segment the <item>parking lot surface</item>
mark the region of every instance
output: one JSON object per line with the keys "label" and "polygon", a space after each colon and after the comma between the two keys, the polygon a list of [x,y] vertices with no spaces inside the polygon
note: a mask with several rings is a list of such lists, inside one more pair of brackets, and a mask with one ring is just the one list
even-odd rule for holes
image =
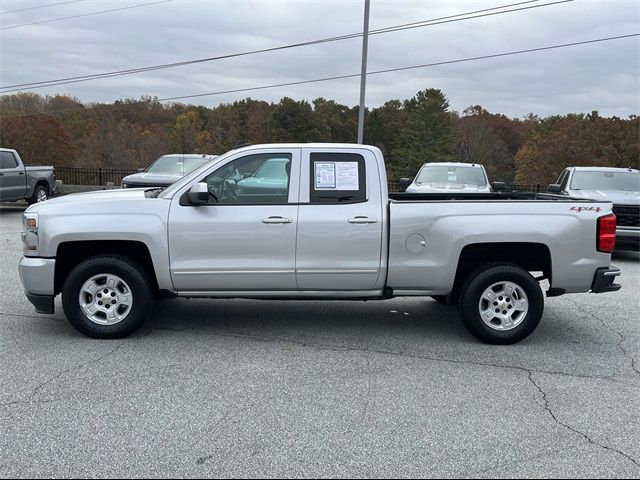
{"label": "parking lot surface", "polygon": [[533,336],[514,346],[483,345],[469,335],[456,317],[455,309],[422,297],[374,302],[292,302],[237,300],[166,300],[158,303],[152,321],[128,340],[94,341],[75,332],[64,318],[58,297],[55,316],[37,315],[23,294],[17,270],[20,253],[21,208],[0,207],[0,477],[159,477],[172,476],[275,477],[640,477],[640,258],[635,252],[616,255],[613,263],[622,268],[622,291],[610,294],[580,294],[548,299],[542,323]]}

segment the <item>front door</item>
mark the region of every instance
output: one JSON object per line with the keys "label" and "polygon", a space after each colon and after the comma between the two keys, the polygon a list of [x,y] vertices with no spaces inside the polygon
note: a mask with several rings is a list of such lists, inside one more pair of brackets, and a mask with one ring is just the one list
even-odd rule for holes
{"label": "front door", "polygon": [[301,175],[301,202],[299,211],[296,266],[298,287],[302,290],[369,290],[380,289],[385,280],[381,274],[383,214],[382,195],[376,159],[371,151],[355,149],[351,152],[336,153],[319,149],[303,149]]}
{"label": "front door", "polygon": [[0,200],[16,200],[21,198],[25,195],[26,187],[25,173],[23,168],[19,166],[17,160],[11,151],[0,151]]}
{"label": "front door", "polygon": [[210,204],[199,206],[181,204],[179,196],[173,197],[169,219],[170,268],[174,286],[180,292],[239,291],[292,291],[296,289],[295,266],[295,247],[298,218],[298,183],[300,159],[300,149],[284,149],[280,151],[250,151],[231,158],[218,164],[199,181],[207,182],[210,195]]}

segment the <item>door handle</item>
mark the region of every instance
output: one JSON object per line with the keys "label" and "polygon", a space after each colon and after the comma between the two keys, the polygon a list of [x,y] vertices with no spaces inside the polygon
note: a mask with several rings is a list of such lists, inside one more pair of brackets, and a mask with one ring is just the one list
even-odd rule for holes
{"label": "door handle", "polygon": [[18,172],[18,175],[25,175],[25,173],[23,172]]}
{"label": "door handle", "polygon": [[378,222],[378,220],[377,219],[373,219],[365,216],[357,216],[355,217],[347,219],[349,223],[356,224],[373,224]]}
{"label": "door handle", "polygon": [[262,223],[269,224],[289,224],[293,222],[294,221],[290,218],[286,218],[278,216],[271,216],[273,217],[264,218],[262,219]]}

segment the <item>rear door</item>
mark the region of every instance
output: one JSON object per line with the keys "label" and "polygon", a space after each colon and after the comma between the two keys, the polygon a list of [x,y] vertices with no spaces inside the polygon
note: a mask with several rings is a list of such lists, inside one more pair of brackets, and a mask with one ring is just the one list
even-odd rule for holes
{"label": "rear door", "polygon": [[336,153],[335,149],[305,148],[302,152],[300,198],[296,261],[297,282],[299,290],[376,290],[384,281],[381,274],[383,211],[381,185],[376,158],[371,151],[363,149],[346,149],[341,153]]}
{"label": "rear door", "polygon": [[25,195],[26,187],[25,173],[24,168],[20,165],[12,152],[8,151],[0,151],[0,200],[16,200],[21,198]]}

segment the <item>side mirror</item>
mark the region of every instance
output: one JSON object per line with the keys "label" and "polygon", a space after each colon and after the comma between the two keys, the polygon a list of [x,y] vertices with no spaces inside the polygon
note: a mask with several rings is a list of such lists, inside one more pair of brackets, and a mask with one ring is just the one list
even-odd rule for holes
{"label": "side mirror", "polygon": [[138,168],[137,171],[137,173],[142,173],[146,171],[146,169],[144,168]]}
{"label": "side mirror", "polygon": [[401,178],[399,181],[400,186],[403,187],[408,187],[413,181],[413,179],[411,178]]}
{"label": "side mirror", "polygon": [[562,192],[562,188],[560,184],[549,184],[547,190],[548,193],[561,194]]}
{"label": "side mirror", "polygon": [[504,182],[497,181],[492,183],[492,189],[494,192],[498,192],[505,191],[506,189],[506,183]]}
{"label": "side mirror", "polygon": [[209,192],[207,183],[201,182],[194,184],[188,193],[188,200],[191,205],[201,205],[209,203]]}

